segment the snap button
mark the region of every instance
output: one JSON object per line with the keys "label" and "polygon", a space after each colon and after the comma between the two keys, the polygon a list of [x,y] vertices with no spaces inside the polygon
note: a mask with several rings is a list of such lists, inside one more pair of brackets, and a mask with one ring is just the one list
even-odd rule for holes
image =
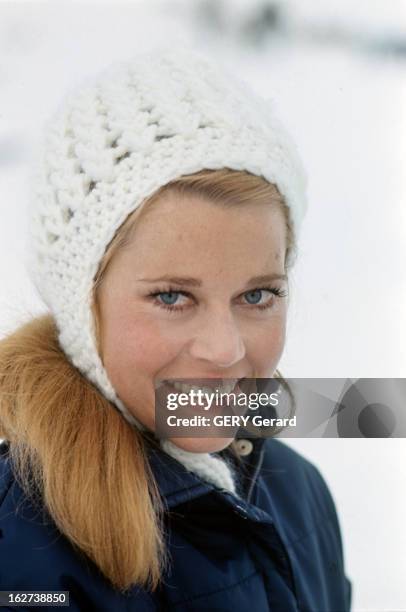
{"label": "snap button", "polygon": [[252,452],[253,448],[253,444],[250,440],[246,439],[240,439],[236,441],[236,449],[239,455],[244,456],[248,455]]}
{"label": "snap button", "polygon": [[236,509],[239,509],[235,511],[239,516],[245,519],[247,519],[247,513],[246,509],[241,506],[237,505],[236,504]]}

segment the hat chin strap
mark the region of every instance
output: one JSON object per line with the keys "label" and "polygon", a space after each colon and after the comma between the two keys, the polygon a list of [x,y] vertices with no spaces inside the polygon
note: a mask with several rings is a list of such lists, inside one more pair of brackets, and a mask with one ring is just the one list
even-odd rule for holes
{"label": "hat chin strap", "polygon": [[[171,440],[163,439],[159,441],[162,450],[182,464],[187,470],[196,474],[205,481],[210,483],[221,489],[226,490],[237,496],[235,484],[231,468],[223,459],[213,454],[187,451],[180,448],[170,441]],[[114,391],[114,403],[128,422],[142,432],[149,431],[128,409]]]}
{"label": "hat chin strap", "polygon": [[180,448],[169,440],[161,440],[160,445],[163,450],[182,464],[188,470],[198,475],[204,480],[213,484],[221,489],[226,490],[236,495],[235,485],[231,469],[224,460],[210,453],[205,453],[191,452]]}

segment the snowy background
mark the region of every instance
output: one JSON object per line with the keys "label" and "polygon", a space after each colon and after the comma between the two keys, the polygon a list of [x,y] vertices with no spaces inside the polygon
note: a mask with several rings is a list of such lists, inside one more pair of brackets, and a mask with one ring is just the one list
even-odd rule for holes
{"label": "snowy background", "polygon": [[[301,235],[300,256],[291,283],[292,294],[287,347],[279,367],[287,377],[406,377],[406,169],[406,1],[384,0],[287,0],[273,1],[245,0],[167,1],[62,3],[54,0],[52,4],[31,2],[0,3],[0,336],[45,309],[27,278],[24,266],[26,211],[29,201],[28,180],[42,125],[67,91],[82,79],[118,59],[124,59],[161,41],[183,41],[226,63],[258,92],[273,98],[280,115],[297,142],[308,171],[310,208]],[[289,443],[315,463],[327,480],[337,505],[344,539],[346,571],[353,584],[353,611],[406,610],[406,544],[405,441],[400,439],[289,439]]]}

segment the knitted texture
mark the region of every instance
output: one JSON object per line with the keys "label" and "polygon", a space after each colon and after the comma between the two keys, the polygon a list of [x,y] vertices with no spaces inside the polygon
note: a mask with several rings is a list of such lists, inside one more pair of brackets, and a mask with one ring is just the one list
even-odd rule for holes
{"label": "knitted texture", "polygon": [[210,482],[220,488],[233,492],[236,496],[236,485],[234,481],[232,472],[228,464],[219,457],[206,453],[195,453],[187,451],[176,446],[168,440],[161,440],[161,446],[166,453],[171,455],[191,471],[199,475],[204,480]]}
{"label": "knitted texture", "polygon": [[[107,375],[97,351],[91,305],[93,281],[106,248],[119,227],[147,196],[172,180],[203,169],[229,168],[248,171],[276,184],[290,209],[293,226],[296,234],[306,208],[306,177],[294,143],[276,118],[271,103],[254,94],[244,82],[239,80],[225,68],[189,48],[171,48],[161,47],[125,62],[116,62],[96,76],[86,80],[76,89],[68,94],[46,127],[38,165],[34,173],[34,197],[30,211],[27,262],[28,271],[40,295],[55,317],[61,346],[70,360],[122,413],[128,422],[143,430],[142,425],[129,411],[117,395]],[[227,474],[222,481],[226,489],[232,487]]]}

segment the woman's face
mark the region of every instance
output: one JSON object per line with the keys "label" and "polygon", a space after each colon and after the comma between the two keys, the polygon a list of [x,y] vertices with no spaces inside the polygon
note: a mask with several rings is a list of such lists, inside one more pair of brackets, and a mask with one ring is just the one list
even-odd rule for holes
{"label": "woman's face", "polygon": [[[197,196],[181,196],[166,194],[145,216],[140,218],[130,245],[118,252],[111,262],[99,290],[102,358],[106,371],[119,397],[138,420],[151,430],[155,428],[155,385],[158,380],[176,378],[236,378],[272,377],[284,348],[288,287],[285,272],[286,229],[283,214],[277,207],[256,204],[226,208]],[[215,437],[175,437],[170,440],[185,450],[196,452],[216,452],[228,446],[233,438]]]}

